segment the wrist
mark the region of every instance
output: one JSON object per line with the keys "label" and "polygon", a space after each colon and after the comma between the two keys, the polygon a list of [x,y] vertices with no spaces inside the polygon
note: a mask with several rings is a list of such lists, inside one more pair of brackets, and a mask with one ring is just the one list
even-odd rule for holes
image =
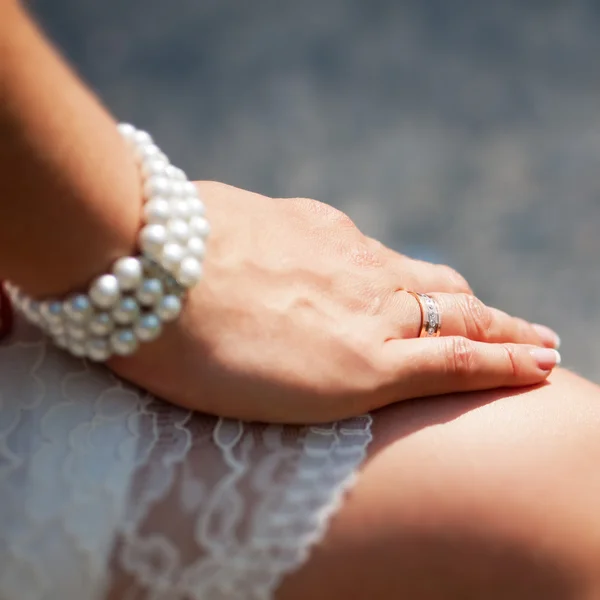
{"label": "wrist", "polygon": [[13,281],[8,284],[8,291],[13,303],[27,319],[48,334],[55,344],[77,356],[103,361],[114,355],[126,356],[135,353],[140,342],[153,342],[162,332],[162,324],[178,318],[186,291],[198,283],[202,275],[202,264],[209,227],[204,215],[204,207],[195,185],[188,180],[184,172],[171,164],[166,156],[147,133],[127,124],[118,126],[124,143],[138,164],[143,193],[143,226],[136,237],[135,251],[118,259],[82,289],[73,290],[65,297],[46,298],[38,300]]}

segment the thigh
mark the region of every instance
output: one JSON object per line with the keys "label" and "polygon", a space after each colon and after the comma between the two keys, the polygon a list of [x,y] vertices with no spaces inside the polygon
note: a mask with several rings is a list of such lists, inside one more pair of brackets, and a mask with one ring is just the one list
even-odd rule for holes
{"label": "thigh", "polygon": [[426,600],[456,598],[565,599],[594,598],[600,595],[600,388],[565,371],[558,371],[548,384],[533,389],[457,395],[403,403],[383,409],[375,415],[374,440],[355,487],[332,522],[326,536],[304,567],[284,581],[278,597],[282,600],[354,598]]}

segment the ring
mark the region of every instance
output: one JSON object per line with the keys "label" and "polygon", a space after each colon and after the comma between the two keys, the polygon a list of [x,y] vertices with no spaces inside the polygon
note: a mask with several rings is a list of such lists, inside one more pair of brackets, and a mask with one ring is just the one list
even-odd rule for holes
{"label": "ring", "polygon": [[419,303],[421,314],[421,326],[419,334],[419,338],[428,337],[439,337],[441,332],[441,324],[442,326],[441,314],[437,302],[429,295],[421,293],[409,291],[408,293],[414,297]]}

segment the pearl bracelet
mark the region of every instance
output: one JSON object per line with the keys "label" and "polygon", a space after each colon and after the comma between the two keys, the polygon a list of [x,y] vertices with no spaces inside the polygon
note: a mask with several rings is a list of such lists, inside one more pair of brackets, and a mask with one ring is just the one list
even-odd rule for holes
{"label": "pearl bracelet", "polygon": [[87,293],[78,293],[63,299],[34,300],[10,282],[6,282],[6,290],[14,305],[28,320],[41,328],[57,346],[66,349],[76,356],[102,362],[114,355],[128,356],[135,352],[140,343],[154,340],[161,334],[163,323],[175,320],[180,313],[185,293],[201,279],[206,239],[210,231],[203,202],[199,198],[197,189],[182,170],[170,164],[168,158],[153,141],[149,134],[128,124],[119,124],[118,130],[133,152],[142,176],[144,201],[143,210],[144,225],[138,236],[139,255],[119,258],[113,265],[110,273],[99,276],[92,283]]}

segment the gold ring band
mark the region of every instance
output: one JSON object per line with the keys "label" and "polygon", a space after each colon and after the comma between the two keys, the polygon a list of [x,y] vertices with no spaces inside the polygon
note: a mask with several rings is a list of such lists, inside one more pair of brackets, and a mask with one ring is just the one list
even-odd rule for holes
{"label": "gold ring band", "polygon": [[421,325],[418,338],[428,337],[439,337],[441,333],[441,327],[442,323],[441,314],[437,302],[429,295],[421,293],[409,291],[408,293],[414,297],[419,304],[421,315]]}

